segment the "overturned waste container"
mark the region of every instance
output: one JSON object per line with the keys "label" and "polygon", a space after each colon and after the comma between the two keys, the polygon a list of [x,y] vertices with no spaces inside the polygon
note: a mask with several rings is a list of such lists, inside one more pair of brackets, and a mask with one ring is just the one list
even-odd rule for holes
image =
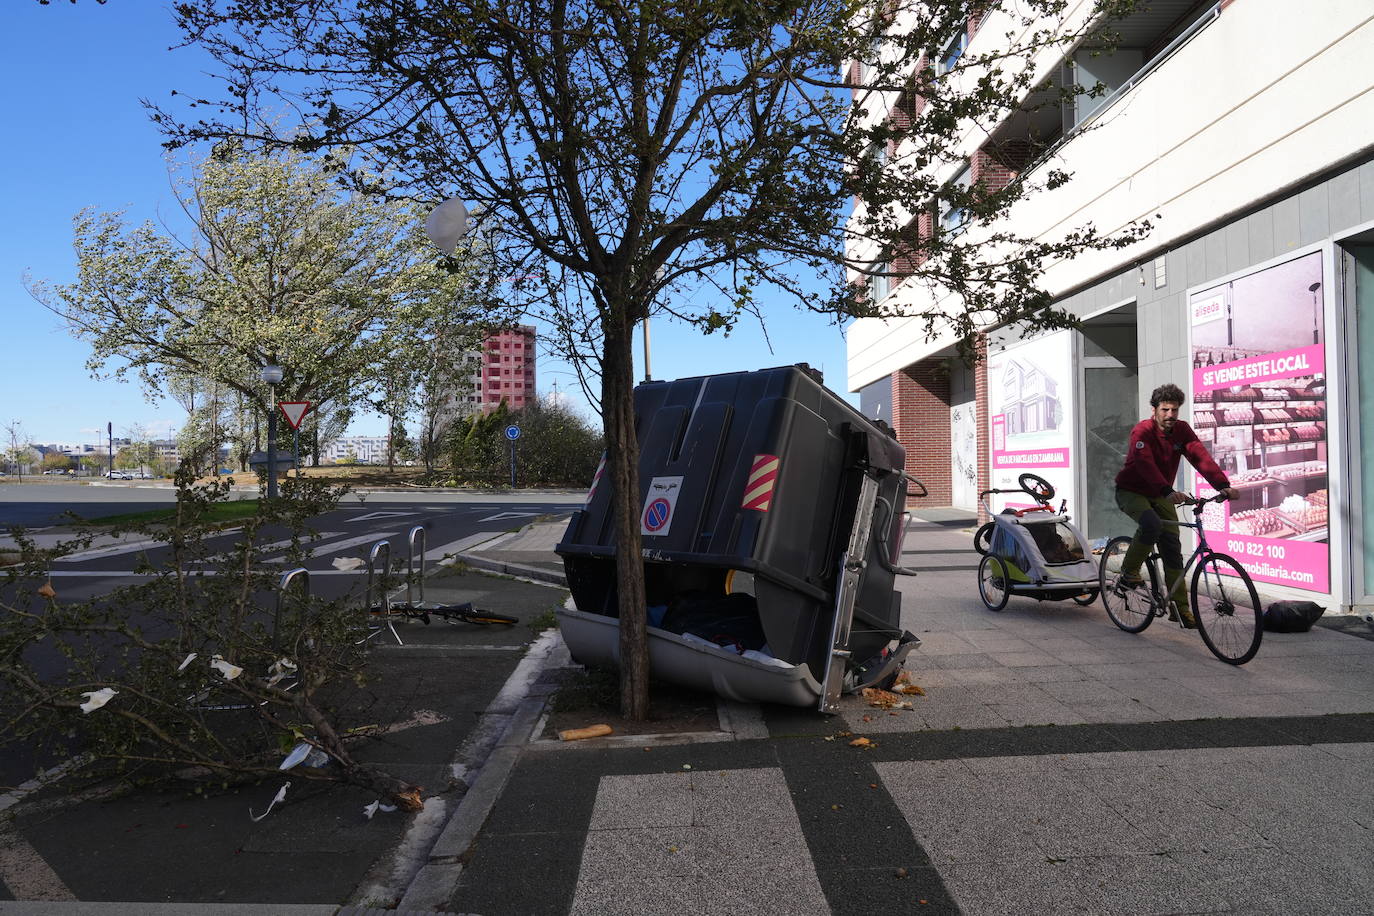
{"label": "overturned waste container", "polygon": [[[900,597],[894,590],[908,491],[904,450],[887,427],[870,421],[821,384],[820,375],[804,365],[640,384],[634,394],[640,455],[637,505],[643,542],[650,663],[655,677],[736,699],[834,710],[841,692],[888,681],[918,640],[900,627]],[[618,664],[619,642],[611,482],[599,475],[558,545],[575,607],[559,612],[560,627],[573,657],[584,664]]]}

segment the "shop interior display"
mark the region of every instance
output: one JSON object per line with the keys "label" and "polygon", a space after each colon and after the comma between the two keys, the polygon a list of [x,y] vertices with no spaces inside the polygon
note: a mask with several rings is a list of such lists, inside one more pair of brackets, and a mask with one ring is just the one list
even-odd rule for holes
{"label": "shop interior display", "polygon": [[[1324,377],[1319,375],[1196,393],[1191,424],[1242,495],[1230,503],[1230,529],[1233,534],[1323,542],[1327,537],[1327,455]],[[1203,366],[1246,355],[1236,350],[1236,354],[1200,353]]]}

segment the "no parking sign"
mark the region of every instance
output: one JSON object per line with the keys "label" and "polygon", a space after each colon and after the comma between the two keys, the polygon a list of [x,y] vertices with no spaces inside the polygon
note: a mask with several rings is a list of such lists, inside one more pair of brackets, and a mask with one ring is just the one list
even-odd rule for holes
{"label": "no parking sign", "polygon": [[681,490],[682,476],[653,478],[650,484],[641,516],[641,535],[646,536],[664,536],[669,533],[677,499]]}

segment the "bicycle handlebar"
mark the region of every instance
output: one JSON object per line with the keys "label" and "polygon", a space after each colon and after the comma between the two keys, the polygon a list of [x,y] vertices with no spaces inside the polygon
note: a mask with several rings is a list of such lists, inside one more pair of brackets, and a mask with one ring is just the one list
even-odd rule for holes
{"label": "bicycle handlebar", "polygon": [[1230,498],[1223,493],[1217,493],[1214,497],[1200,498],[1188,493],[1181,494],[1185,497],[1184,504],[1196,507],[1199,510],[1210,502],[1215,502],[1219,503],[1227,501]]}

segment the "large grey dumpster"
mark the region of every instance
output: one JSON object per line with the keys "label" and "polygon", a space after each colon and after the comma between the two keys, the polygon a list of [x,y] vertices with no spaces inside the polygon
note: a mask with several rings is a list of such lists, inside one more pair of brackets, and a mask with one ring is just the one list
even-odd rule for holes
{"label": "large grey dumpster", "polygon": [[[651,667],[655,676],[742,700],[814,705],[831,712],[842,690],[879,683],[890,677],[918,640],[899,626],[899,597],[894,590],[907,490],[903,450],[886,427],[871,422],[822,385],[818,375],[804,365],[642,384],[634,392],[640,450],[638,507],[643,541]],[[619,663],[614,539],[610,479],[598,478],[556,549],[563,558],[575,607],[560,613],[560,625],[573,657],[585,663]]]}

